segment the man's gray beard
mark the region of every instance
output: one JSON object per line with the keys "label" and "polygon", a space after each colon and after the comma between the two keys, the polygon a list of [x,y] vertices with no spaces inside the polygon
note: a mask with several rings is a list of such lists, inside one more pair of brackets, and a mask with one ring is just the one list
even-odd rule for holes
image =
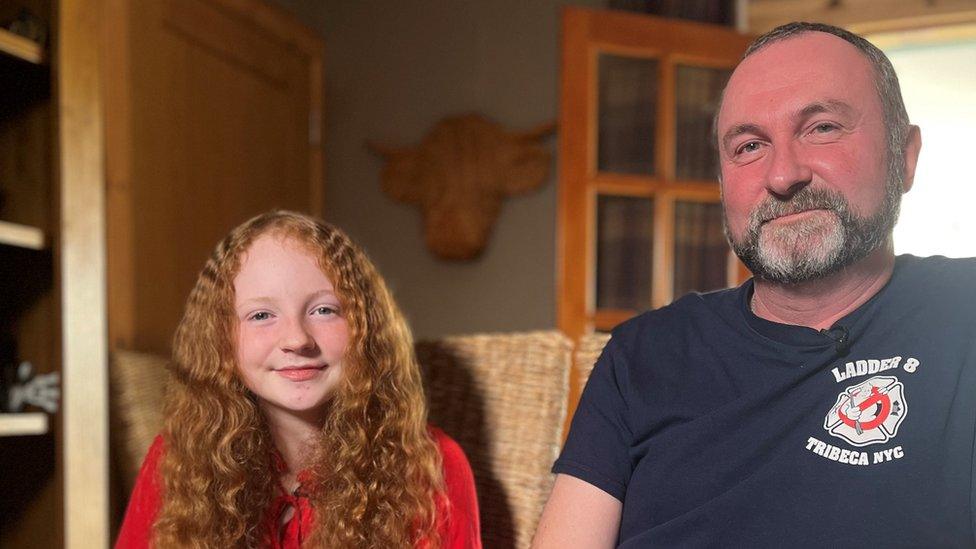
{"label": "man's gray beard", "polygon": [[[780,284],[794,284],[822,278],[834,273],[858,261],[888,242],[898,216],[902,191],[900,182],[889,174],[886,184],[884,203],[876,214],[867,218],[859,216],[840,193],[828,189],[805,187],[787,200],[780,200],[771,196],[756,207],[750,216],[749,225],[741,242],[737,242],[731,237],[726,216],[725,223],[726,236],[735,253],[756,277]],[[821,215],[798,221],[782,227],[763,227],[763,223],[775,218],[813,209],[820,209],[830,211],[833,217],[825,221]]]}

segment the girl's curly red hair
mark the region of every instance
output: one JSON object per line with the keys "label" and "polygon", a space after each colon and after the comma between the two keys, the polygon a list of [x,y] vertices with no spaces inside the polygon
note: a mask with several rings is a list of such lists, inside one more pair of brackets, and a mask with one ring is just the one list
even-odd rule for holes
{"label": "girl's curly red hair", "polygon": [[316,525],[307,546],[337,548],[376,548],[437,546],[437,501],[443,501],[443,478],[439,451],[427,428],[427,410],[409,328],[381,277],[364,252],[336,227],[294,212],[275,211],[257,216],[237,227],[218,245],[197,279],[176,333],[164,432],[166,452],[160,467],[164,500],[155,524],[154,541],[156,547],[255,547],[268,533],[261,530],[265,509],[277,492],[278,478],[270,459],[274,446],[260,408],[238,376],[234,345],[234,278],[252,241],[269,232],[295,239],[309,250],[333,284],[350,331],[350,340],[344,361],[344,378],[329,404],[328,416],[321,428],[310,470],[314,479],[309,487]]}

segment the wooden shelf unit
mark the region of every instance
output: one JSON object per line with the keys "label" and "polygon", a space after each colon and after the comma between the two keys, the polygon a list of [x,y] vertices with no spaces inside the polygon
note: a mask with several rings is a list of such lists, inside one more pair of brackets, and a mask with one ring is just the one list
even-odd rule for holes
{"label": "wooden shelf unit", "polygon": [[38,412],[30,413],[0,413],[0,437],[15,436],[38,435],[42,435],[47,433],[49,428],[48,416],[44,413]]}
{"label": "wooden shelf unit", "polygon": [[[0,122],[0,286],[7,314],[0,323],[0,351],[5,365],[28,361],[38,376],[62,371],[63,339],[61,298],[64,280],[77,275],[60,272],[63,235],[62,179],[87,170],[79,164],[62,164],[59,141],[63,126],[61,97],[74,98],[79,92],[58,82],[59,70],[46,47],[41,43],[0,28],[0,100],[4,110]],[[66,512],[62,458],[64,451],[61,411],[51,415],[39,412],[0,414],[0,495],[5,505],[0,522],[0,548],[59,547],[66,546],[62,515]],[[58,0],[13,0],[0,3],[0,17],[4,22],[23,14],[56,37]],[[69,49],[77,49],[76,44],[54,40]],[[89,313],[96,316],[99,310],[92,308]]]}
{"label": "wooden shelf unit", "polygon": [[0,52],[27,62],[40,65],[46,62],[47,56],[44,47],[36,42],[4,29],[0,29]]}

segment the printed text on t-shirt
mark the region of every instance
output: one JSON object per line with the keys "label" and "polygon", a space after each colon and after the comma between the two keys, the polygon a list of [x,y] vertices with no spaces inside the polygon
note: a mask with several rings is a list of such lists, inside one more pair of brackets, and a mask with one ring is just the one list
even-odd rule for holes
{"label": "printed text on t-shirt", "polygon": [[[841,367],[835,367],[831,370],[837,382],[841,382],[848,379],[859,376],[876,374],[880,372],[898,368],[901,365],[902,359],[901,355],[884,359],[863,359],[847,362],[842,369]],[[903,369],[909,373],[914,373],[920,363],[916,358],[908,358],[903,365]]]}

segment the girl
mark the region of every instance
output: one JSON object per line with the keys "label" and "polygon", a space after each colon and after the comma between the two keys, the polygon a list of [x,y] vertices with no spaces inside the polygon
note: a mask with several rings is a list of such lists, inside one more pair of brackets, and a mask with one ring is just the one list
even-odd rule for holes
{"label": "girl", "polygon": [[409,330],[381,277],[362,251],[339,229],[295,212],[269,212],[237,226],[218,246],[196,281],[176,334],[165,427],[148,452],[130,501],[116,547],[179,547],[480,548],[478,513],[471,469],[459,446],[438,429],[428,426],[422,385]]}

